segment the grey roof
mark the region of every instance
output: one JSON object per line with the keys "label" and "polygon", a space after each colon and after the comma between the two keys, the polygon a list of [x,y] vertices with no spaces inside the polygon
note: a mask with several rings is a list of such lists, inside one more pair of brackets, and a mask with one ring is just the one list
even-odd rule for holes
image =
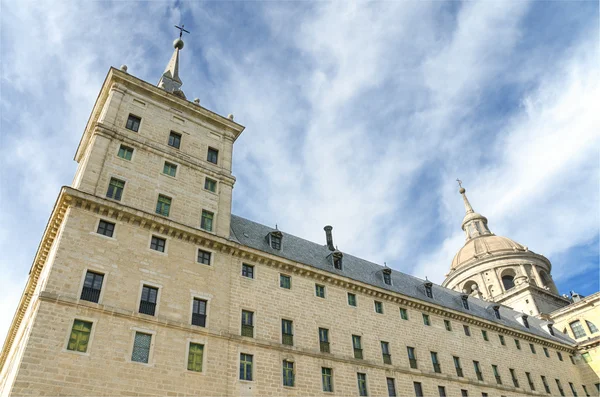
{"label": "grey roof", "polygon": [[283,232],[281,250],[276,250],[270,247],[267,238],[268,234],[276,230],[269,227],[232,214],[231,219],[231,235],[230,239],[245,246],[310,266],[325,271],[426,302],[430,302],[456,311],[481,318],[485,320],[523,332],[553,340],[557,342],[575,346],[575,341],[556,329],[553,337],[541,327],[545,322],[530,316],[528,320],[530,326],[529,330],[515,319],[523,314],[500,304],[500,319],[496,318],[492,309],[493,303],[470,297],[468,301],[470,309],[465,309],[462,304],[461,293],[436,284],[432,284],[433,298],[426,297],[424,280],[395,270],[391,272],[392,285],[385,284],[383,280],[383,266],[343,253],[343,266],[342,270],[335,269],[329,257],[331,252],[326,245],[321,245]]}

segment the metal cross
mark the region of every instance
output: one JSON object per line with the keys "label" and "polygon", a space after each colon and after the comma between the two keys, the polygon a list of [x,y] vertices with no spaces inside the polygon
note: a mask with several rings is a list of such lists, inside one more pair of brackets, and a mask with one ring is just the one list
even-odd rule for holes
{"label": "metal cross", "polygon": [[183,31],[184,32],[185,32],[189,34],[190,33],[189,31],[184,29],[184,25],[183,23],[181,27],[175,25],[176,28],[180,30],[180,38],[182,38]]}
{"label": "metal cross", "polygon": [[457,178],[456,180],[458,183],[460,188],[461,187],[462,189],[462,181],[461,180]]}

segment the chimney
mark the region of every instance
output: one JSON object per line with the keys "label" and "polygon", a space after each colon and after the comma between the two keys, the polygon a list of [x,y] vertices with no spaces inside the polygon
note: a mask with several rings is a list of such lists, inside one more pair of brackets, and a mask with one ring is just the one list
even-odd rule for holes
{"label": "chimney", "polygon": [[332,233],[332,226],[328,225],[324,227],[325,233],[326,231],[326,236],[327,246],[330,251],[334,251],[335,249],[333,242]]}

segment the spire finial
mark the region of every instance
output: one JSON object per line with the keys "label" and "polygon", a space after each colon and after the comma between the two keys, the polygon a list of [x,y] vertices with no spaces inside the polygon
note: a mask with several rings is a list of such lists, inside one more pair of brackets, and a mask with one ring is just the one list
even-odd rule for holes
{"label": "spire finial", "polygon": [[183,32],[185,32],[189,34],[190,32],[188,30],[184,29],[184,24],[182,24],[181,27],[180,27],[176,25],[175,24],[175,28],[179,29],[180,31],[179,39],[180,38],[181,40]]}
{"label": "spire finial", "polygon": [[462,187],[462,182],[461,180],[457,178],[456,181],[458,182],[460,189],[459,187],[459,192],[462,196],[464,201],[465,209],[467,214],[471,213],[475,212],[474,211],[468,200],[465,193],[466,193],[466,189]]}
{"label": "spire finial", "polygon": [[190,33],[188,30],[184,29],[184,25],[182,23],[181,27],[175,26],[176,28],[180,30],[179,38],[175,39],[172,46],[175,48],[174,52],[166,68],[157,85],[164,90],[184,99],[186,99],[184,94],[181,90],[182,82],[179,76],[179,51],[183,49],[184,45],[182,38],[183,32]]}

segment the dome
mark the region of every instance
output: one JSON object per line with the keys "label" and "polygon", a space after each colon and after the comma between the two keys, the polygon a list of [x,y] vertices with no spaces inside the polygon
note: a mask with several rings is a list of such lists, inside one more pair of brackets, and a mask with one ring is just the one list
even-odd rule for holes
{"label": "dome", "polygon": [[453,258],[451,266],[451,272],[477,259],[486,258],[492,256],[497,256],[509,253],[518,252],[528,252],[528,248],[508,238],[491,234],[487,234],[473,239],[469,239]]}

